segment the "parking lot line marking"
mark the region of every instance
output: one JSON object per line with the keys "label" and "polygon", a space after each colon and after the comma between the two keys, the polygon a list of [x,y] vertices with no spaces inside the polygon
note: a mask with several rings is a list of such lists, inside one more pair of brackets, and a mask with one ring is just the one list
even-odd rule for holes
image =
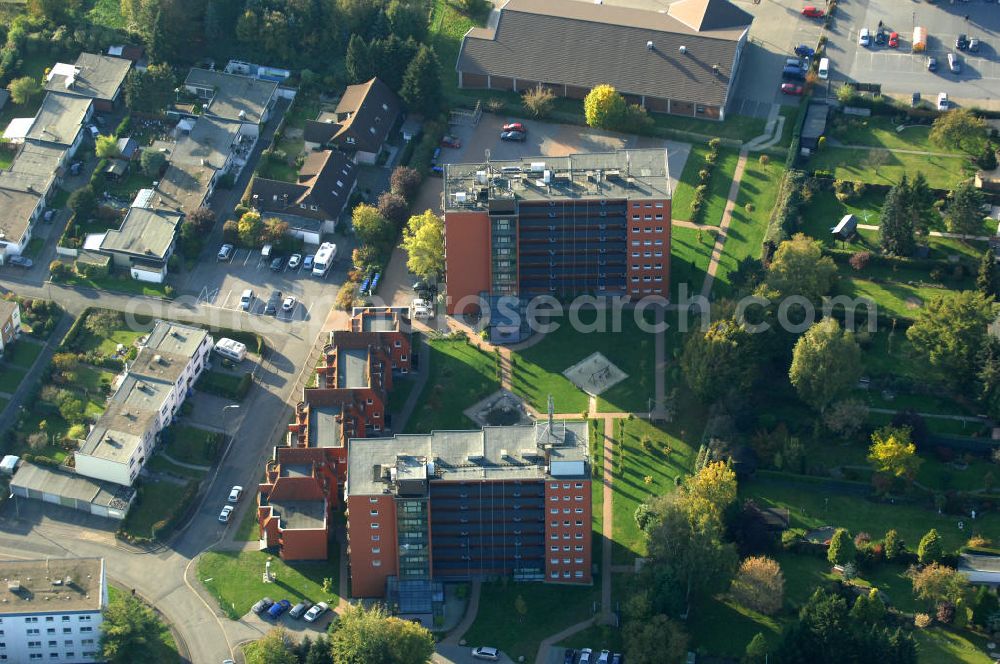
{"label": "parking lot line marking", "polygon": [[232,289],[228,289],[222,305],[223,308],[228,308],[228,304],[229,298],[232,293]]}
{"label": "parking lot line marking", "polygon": [[250,259],[252,255],[252,251],[248,250],[246,258],[245,258],[243,263],[244,267],[246,266]]}

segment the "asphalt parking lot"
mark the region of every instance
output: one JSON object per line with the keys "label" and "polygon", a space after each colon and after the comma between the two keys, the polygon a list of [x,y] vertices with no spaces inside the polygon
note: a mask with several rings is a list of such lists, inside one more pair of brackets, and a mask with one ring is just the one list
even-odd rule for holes
{"label": "asphalt parking lot", "polygon": [[[265,305],[272,291],[280,291],[282,298],[295,297],[295,304],[289,312],[279,308],[275,318],[292,323],[311,320],[314,315],[325,317],[333,303],[338,288],[345,281],[354,244],[353,239],[339,234],[334,241],[338,247],[337,257],[333,267],[325,278],[317,277],[302,268],[289,270],[287,258],[281,272],[271,271],[269,260],[263,258],[259,249],[236,248],[228,261],[202,260],[193,270],[188,283],[200,285],[198,299],[206,305],[240,311],[240,299],[244,290],[249,289],[255,294],[247,315],[263,315]],[[301,253],[303,257],[314,254],[318,247],[306,244]]]}
{"label": "asphalt parking lot", "polygon": [[[828,54],[831,60],[831,81],[850,80],[865,83],[881,83],[883,93],[907,95],[919,91],[924,99],[933,99],[940,92],[946,92],[952,100],[961,103],[989,106],[988,102],[1000,100],[1000,9],[997,4],[974,0],[967,2],[924,2],[889,0],[848,0],[839,2],[835,28],[829,35]],[[898,49],[874,44],[868,48],[858,45],[859,30],[866,27],[874,34],[881,19],[887,31],[897,31],[901,37]],[[981,39],[982,45],[978,53],[958,52],[955,48],[956,37],[961,33]],[[913,53],[912,48],[913,30],[917,25],[928,31],[927,50],[923,53]],[[962,56],[963,64],[961,74],[950,73],[946,59],[949,52],[955,52]],[[927,56],[935,56],[938,61],[937,72],[927,71]]]}

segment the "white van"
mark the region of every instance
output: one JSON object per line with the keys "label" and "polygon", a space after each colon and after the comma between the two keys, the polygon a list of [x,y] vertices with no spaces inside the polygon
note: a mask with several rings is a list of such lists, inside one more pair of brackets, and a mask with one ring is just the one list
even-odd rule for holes
{"label": "white van", "polygon": [[819,79],[825,80],[829,78],[829,59],[825,57],[820,60],[818,67],[818,75]]}
{"label": "white van", "polygon": [[217,353],[226,358],[236,362],[240,362],[245,358],[247,350],[246,345],[242,343],[229,338],[221,338],[215,344],[214,349]]}

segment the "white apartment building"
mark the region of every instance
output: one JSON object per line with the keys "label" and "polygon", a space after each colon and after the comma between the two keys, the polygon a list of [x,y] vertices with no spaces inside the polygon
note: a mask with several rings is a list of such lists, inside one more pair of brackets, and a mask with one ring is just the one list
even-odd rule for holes
{"label": "white apartment building", "polygon": [[63,559],[0,561],[0,650],[0,661],[20,664],[33,662],[84,663],[101,661],[98,643],[103,616],[102,612],[107,606],[108,594],[104,560],[100,558],[68,558]]}
{"label": "white apartment building", "polygon": [[203,329],[168,321],[158,321],[135,359],[127,368],[105,412],[91,430],[86,440],[75,454],[75,469],[80,475],[128,486],[132,485],[143,465],[150,456],[157,441],[157,435],[174,419],[186,396],[205,367],[214,342],[211,336]]}

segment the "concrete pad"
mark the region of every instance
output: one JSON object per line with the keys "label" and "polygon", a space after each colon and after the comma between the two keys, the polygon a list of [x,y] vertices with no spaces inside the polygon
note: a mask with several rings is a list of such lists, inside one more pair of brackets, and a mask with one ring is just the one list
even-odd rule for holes
{"label": "concrete pad", "polygon": [[576,386],[591,396],[598,396],[611,387],[625,379],[629,376],[613,364],[600,352],[596,352],[565,370],[563,374]]}
{"label": "concrete pad", "polygon": [[523,399],[506,390],[500,390],[495,392],[463,411],[463,413],[481,427],[489,424],[487,417],[490,411],[499,408],[512,411],[518,414],[519,420],[513,424],[529,424],[534,421],[528,413]]}

